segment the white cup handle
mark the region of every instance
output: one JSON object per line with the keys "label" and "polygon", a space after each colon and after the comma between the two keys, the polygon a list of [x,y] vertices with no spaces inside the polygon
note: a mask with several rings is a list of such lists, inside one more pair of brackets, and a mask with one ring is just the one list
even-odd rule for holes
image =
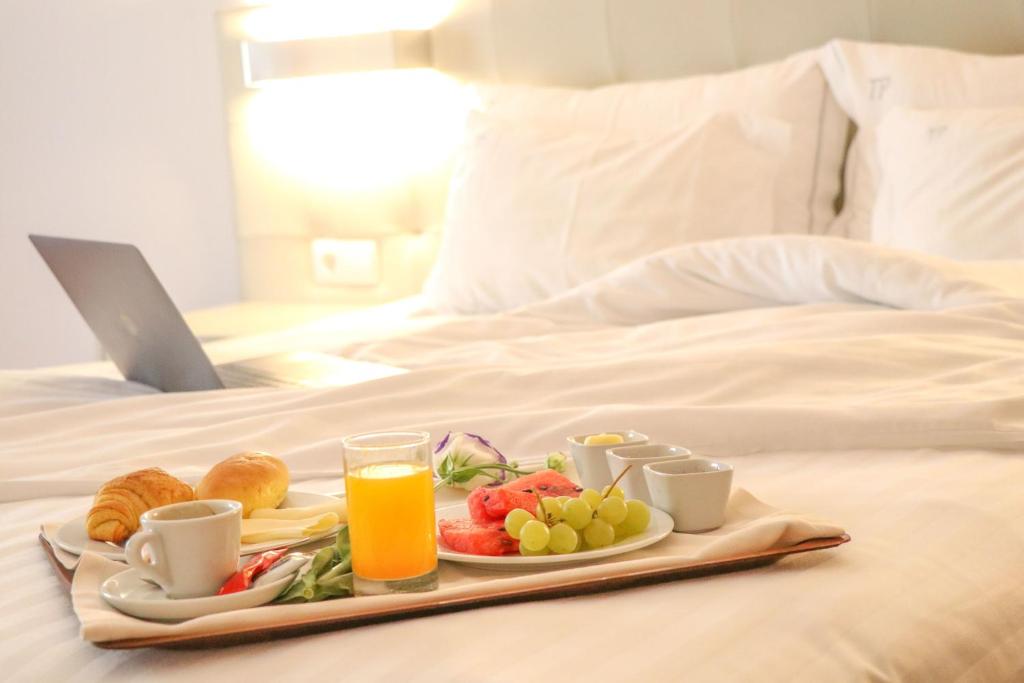
{"label": "white cup handle", "polygon": [[[166,574],[167,568],[161,539],[158,533],[147,530],[137,532],[129,538],[125,548],[125,555],[128,564],[139,572],[143,577],[154,581],[166,590],[169,583],[169,578]],[[148,561],[142,556],[142,551],[147,545],[150,549],[152,561]]]}

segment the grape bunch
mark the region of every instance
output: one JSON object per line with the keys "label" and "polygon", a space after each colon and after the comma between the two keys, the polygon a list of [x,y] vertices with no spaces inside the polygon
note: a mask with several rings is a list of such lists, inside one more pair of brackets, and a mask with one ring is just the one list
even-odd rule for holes
{"label": "grape bunch", "polygon": [[519,540],[521,554],[527,556],[570,553],[585,549],[603,548],[623,538],[641,533],[647,529],[651,516],[649,507],[641,500],[625,500],[624,491],[613,483],[599,492],[593,489],[584,489],[579,497],[538,497],[538,504],[533,513],[521,508],[510,510],[504,521],[505,529],[513,538]]}

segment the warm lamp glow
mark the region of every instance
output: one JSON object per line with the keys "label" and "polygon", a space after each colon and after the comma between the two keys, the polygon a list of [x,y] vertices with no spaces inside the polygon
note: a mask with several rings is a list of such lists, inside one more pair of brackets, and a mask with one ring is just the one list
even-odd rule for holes
{"label": "warm lamp glow", "polygon": [[243,32],[248,39],[260,41],[279,41],[394,30],[431,28],[452,11],[456,0],[290,0],[285,2],[280,1],[271,6],[253,9],[242,21]]}
{"label": "warm lamp glow", "polygon": [[279,81],[253,94],[246,108],[246,126],[250,143],[259,156],[283,174],[299,182],[327,189],[357,191],[390,187],[440,168],[450,157],[461,136],[467,107],[463,88],[456,81],[431,69],[377,72]]}
{"label": "warm lamp glow", "polygon": [[370,362],[353,360],[334,356],[327,362],[322,354],[311,352],[292,352],[287,355],[287,362],[296,367],[308,365],[314,368],[315,377],[310,379],[299,379],[298,384],[308,387],[344,386],[407,373],[407,369]]}

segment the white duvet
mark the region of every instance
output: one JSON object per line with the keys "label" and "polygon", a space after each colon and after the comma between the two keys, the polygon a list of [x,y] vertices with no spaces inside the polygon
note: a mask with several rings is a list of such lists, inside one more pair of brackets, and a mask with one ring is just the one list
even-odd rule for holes
{"label": "white duvet", "polygon": [[[567,655],[580,675],[699,680],[824,680],[985,678],[1013,680],[1024,673],[1024,495],[1024,280],[1019,263],[961,264],[827,238],[772,237],[695,244],[661,252],[558,297],[517,311],[476,319],[418,319],[412,333],[394,329],[376,340],[345,328],[311,340],[352,357],[401,365],[411,372],[361,385],[321,390],[253,390],[161,395],[127,383],[43,373],[0,373],[0,542],[5,549],[0,602],[12,617],[0,622],[0,658],[17,679],[101,678],[111,671],[155,678],[180,674],[205,680],[237,673],[308,680],[313,676],[380,677],[425,680],[529,679],[540,667],[562,670]],[[839,551],[789,560],[771,569],[570,600],[494,608],[217,652],[103,652],[76,640],[76,622],[33,540],[38,523],[80,514],[99,482],[130,469],[157,464],[182,477],[197,478],[214,462],[241,448],[271,450],[288,460],[294,479],[321,490],[339,487],[340,435],[385,427],[485,433],[508,454],[523,460],[563,446],[565,435],[629,427],[728,461],[737,468],[737,482],[772,504],[834,517],[855,539]],[[307,341],[295,333],[251,342],[261,352]]]}

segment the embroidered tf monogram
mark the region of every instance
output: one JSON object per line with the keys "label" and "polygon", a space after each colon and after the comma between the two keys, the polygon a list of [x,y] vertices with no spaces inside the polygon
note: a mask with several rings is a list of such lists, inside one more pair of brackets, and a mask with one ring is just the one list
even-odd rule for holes
{"label": "embroidered tf monogram", "polygon": [[869,79],[869,98],[873,101],[879,101],[883,98],[891,83],[891,77],[887,76],[882,77],[877,77]]}

